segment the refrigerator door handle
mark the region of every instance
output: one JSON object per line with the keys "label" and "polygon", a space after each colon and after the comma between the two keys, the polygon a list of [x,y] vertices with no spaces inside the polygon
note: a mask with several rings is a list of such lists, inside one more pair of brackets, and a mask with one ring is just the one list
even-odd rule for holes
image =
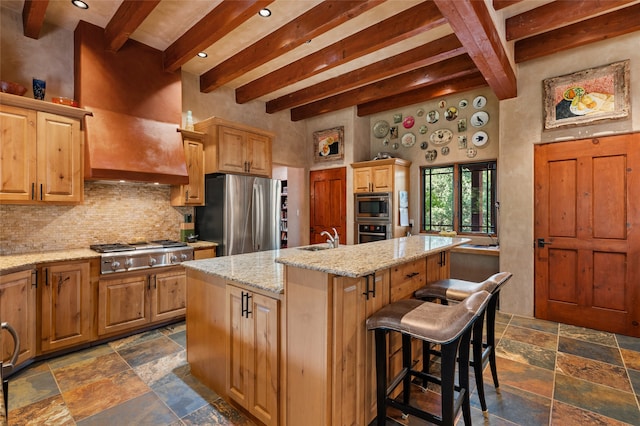
{"label": "refrigerator door handle", "polygon": [[263,206],[262,187],[254,183],[253,190],[253,198],[252,221],[253,232],[252,235],[252,242],[254,251],[260,251],[260,244],[262,240],[263,236],[262,222],[264,219],[263,210],[262,212]]}

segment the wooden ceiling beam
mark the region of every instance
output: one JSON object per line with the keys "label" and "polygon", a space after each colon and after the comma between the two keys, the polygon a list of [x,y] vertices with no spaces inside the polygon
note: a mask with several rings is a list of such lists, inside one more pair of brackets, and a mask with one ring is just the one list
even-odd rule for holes
{"label": "wooden ceiling beam", "polygon": [[50,0],[25,0],[22,13],[23,23],[23,30],[24,36],[35,39],[39,38],[42,27],[44,23],[45,14]]}
{"label": "wooden ceiling beam", "polygon": [[351,90],[291,109],[291,121],[298,121],[329,112],[336,111],[347,107],[416,89],[448,80],[462,77],[477,72],[472,60],[466,54],[440,62],[364,86]]}
{"label": "wooden ceiling beam", "polygon": [[262,65],[302,45],[312,39],[365,12],[382,3],[384,0],[360,1],[327,1],[322,3],[301,15],[260,40],[204,73],[200,77],[200,91],[205,93],[210,92],[257,67]]}
{"label": "wooden ceiling beam", "polygon": [[408,91],[362,104],[357,105],[357,116],[362,117],[411,105],[443,97],[451,94],[463,92],[487,86],[483,76],[479,71],[463,77],[448,80],[416,89],[412,89]]}
{"label": "wooden ceiling beam", "polygon": [[521,2],[523,0],[493,0],[493,9],[497,11],[517,3]]}
{"label": "wooden ceiling beam", "polygon": [[552,30],[587,18],[607,11],[629,3],[636,0],[558,0],[511,17],[505,20],[505,29],[507,41],[516,40]]}
{"label": "wooden ceiling beam", "polygon": [[515,72],[504,49],[503,45],[484,1],[470,0],[434,0],[435,4],[446,18],[474,62],[499,100],[509,99],[517,96],[517,85]]}
{"label": "wooden ceiling beam", "polygon": [[128,40],[130,35],[136,30],[161,1],[159,0],[147,0],[143,1],[133,0],[123,0],[116,12],[110,20],[105,29],[105,36],[106,50],[112,52],[117,52],[124,44]]}
{"label": "wooden ceiling beam", "polygon": [[358,58],[382,48],[402,41],[433,28],[447,23],[442,15],[431,1],[426,1],[373,25],[303,58],[253,81],[241,87],[236,90],[236,102],[242,104],[260,97],[264,95]]}
{"label": "wooden ceiling beam", "polygon": [[199,52],[204,50],[218,41],[252,17],[256,15],[259,10],[269,5],[274,0],[236,0],[232,1],[223,1],[187,31],[163,52],[163,66],[166,72],[174,72],[191,59]]}
{"label": "wooden ceiling beam", "polygon": [[266,102],[266,113],[274,113],[289,108],[308,103],[379,80],[426,66],[463,54],[465,51],[460,42],[453,33],[437,40],[366,66],[272,100]]}
{"label": "wooden ceiling beam", "polygon": [[516,41],[514,46],[516,63],[522,62],[592,43],[640,30],[640,3],[619,10],[558,29]]}

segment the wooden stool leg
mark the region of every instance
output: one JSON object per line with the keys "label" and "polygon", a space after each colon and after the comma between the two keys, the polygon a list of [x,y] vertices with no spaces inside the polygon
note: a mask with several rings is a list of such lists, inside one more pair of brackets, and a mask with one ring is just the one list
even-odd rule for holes
{"label": "wooden stool leg", "polygon": [[387,376],[386,372],[387,368],[386,331],[382,329],[375,329],[376,375],[376,384],[377,406],[377,417],[376,424],[379,426],[384,426],[386,423],[386,397]]}
{"label": "wooden stool leg", "polygon": [[407,372],[403,379],[403,403],[408,406],[410,401],[411,383],[411,374],[409,374],[409,370],[411,370],[412,358],[411,349],[411,336],[403,333],[402,336],[402,351],[403,367]]}
{"label": "wooden stool leg", "polygon": [[476,385],[481,407],[483,412],[487,413],[487,407],[484,390],[483,379],[483,333],[484,313],[477,318],[474,324],[472,333],[473,337],[473,365]]}
{"label": "wooden stool leg", "polygon": [[499,292],[497,292],[490,299],[486,309],[487,321],[487,347],[489,350],[489,362],[495,388],[498,389],[499,385],[497,371],[495,349],[495,321],[497,306],[499,299]]}
{"label": "wooden stool leg", "polygon": [[[464,333],[460,340],[458,364],[458,372],[459,376],[458,381],[460,389],[460,392],[464,392],[463,397],[462,407],[464,423],[468,426],[472,424],[471,420],[470,405],[469,378],[469,345],[472,331],[470,329]],[[482,321],[481,316],[475,322]],[[480,331],[483,329],[480,326]],[[480,338],[480,343],[483,341]]]}
{"label": "wooden stool leg", "polygon": [[441,345],[441,398],[442,420],[442,425],[453,425],[455,412],[454,408],[455,372],[458,349],[460,343],[460,339],[456,339],[455,341],[450,343]]}

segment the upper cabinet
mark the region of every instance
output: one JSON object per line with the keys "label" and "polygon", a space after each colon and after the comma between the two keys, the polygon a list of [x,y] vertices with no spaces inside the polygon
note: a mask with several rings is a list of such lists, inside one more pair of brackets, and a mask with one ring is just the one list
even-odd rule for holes
{"label": "upper cabinet", "polygon": [[204,169],[205,174],[214,173],[229,173],[271,177],[272,161],[272,145],[274,134],[263,130],[224,120],[217,117],[213,117],[195,124],[195,130],[205,133],[204,153],[205,161]]}
{"label": "upper cabinet", "polygon": [[383,192],[393,192],[397,190],[408,190],[409,169],[411,162],[397,158],[386,159],[361,162],[352,164],[353,172],[353,177],[354,193]]}
{"label": "upper cabinet", "polygon": [[81,133],[80,119],[88,112],[80,109],[3,94],[0,107],[0,130],[2,134],[0,168],[0,202],[16,204],[56,203],[67,204],[80,204],[83,200],[83,139]]}
{"label": "upper cabinet", "polygon": [[185,185],[172,186],[171,191],[171,206],[193,206],[204,205],[204,140],[205,134],[201,132],[190,131],[186,130],[180,130],[182,135],[188,174],[189,178],[189,183]]}

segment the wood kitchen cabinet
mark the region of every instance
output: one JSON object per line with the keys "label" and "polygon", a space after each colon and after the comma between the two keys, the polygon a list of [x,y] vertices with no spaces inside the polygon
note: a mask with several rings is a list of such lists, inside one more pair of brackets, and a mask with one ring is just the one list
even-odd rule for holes
{"label": "wood kitchen cabinet", "polygon": [[183,267],[179,266],[171,269],[166,269],[158,273],[149,273],[131,274],[101,277],[98,286],[98,335],[100,336],[133,330],[150,324],[180,317],[185,315],[186,297],[186,275]]}
{"label": "wood kitchen cabinet", "polygon": [[227,328],[229,335],[227,350],[227,395],[259,420],[266,425],[278,425],[279,377],[279,317],[278,300],[231,285],[227,285]]}
{"label": "wood kitchen cabinet", "polygon": [[90,261],[68,262],[57,264],[45,265],[41,268],[40,291],[39,299],[41,316],[40,339],[41,349],[43,353],[87,342],[92,339],[93,323],[93,312],[90,279]]}
{"label": "wood kitchen cabinet", "polygon": [[393,192],[403,190],[408,190],[408,185],[409,169],[411,162],[397,158],[389,158],[391,159],[375,160],[356,163],[351,164],[353,171],[353,177],[354,193],[389,192]]}
{"label": "wood kitchen cabinet", "polygon": [[[0,321],[9,323],[16,331],[20,340],[20,349],[16,366],[36,356],[36,279],[34,270],[29,269],[0,276]],[[6,330],[2,330],[1,347],[2,361],[6,363],[10,360],[14,347],[13,340]]]}
{"label": "wood kitchen cabinet", "polygon": [[[18,204],[54,203],[65,204],[80,204],[83,200],[83,140],[80,127],[80,116],[86,114],[80,110],[73,117],[27,108],[3,104],[5,100],[10,98],[2,97],[3,103],[0,107],[0,126],[2,134],[2,155],[0,171],[0,202]],[[61,106],[47,107],[57,111]],[[17,104],[31,104],[19,100]]]}
{"label": "wood kitchen cabinet", "polygon": [[[376,272],[375,277],[353,278],[334,276],[333,325],[333,353],[334,359],[332,372],[334,387],[334,394],[332,398],[332,424],[338,425],[349,424],[355,425],[368,424],[376,417],[376,387],[374,335],[366,330],[366,319],[389,303],[389,270]],[[358,409],[364,405],[364,411]]]}
{"label": "wood kitchen cabinet", "polygon": [[229,173],[253,175],[267,177],[271,177],[272,169],[272,145],[274,137],[273,133],[241,124],[232,122],[216,117],[212,117],[194,125],[195,130],[205,134],[204,153],[204,166],[205,174],[214,173]]}
{"label": "wood kitchen cabinet", "polygon": [[450,273],[450,258],[451,254],[448,250],[447,252],[442,252],[428,256],[426,262],[427,273],[426,284],[427,284],[443,279],[449,278],[451,274]]}
{"label": "wood kitchen cabinet", "polygon": [[189,183],[185,185],[171,186],[171,206],[199,206],[205,204],[204,189],[204,133],[184,130],[180,130],[182,135],[188,174],[189,178]]}

